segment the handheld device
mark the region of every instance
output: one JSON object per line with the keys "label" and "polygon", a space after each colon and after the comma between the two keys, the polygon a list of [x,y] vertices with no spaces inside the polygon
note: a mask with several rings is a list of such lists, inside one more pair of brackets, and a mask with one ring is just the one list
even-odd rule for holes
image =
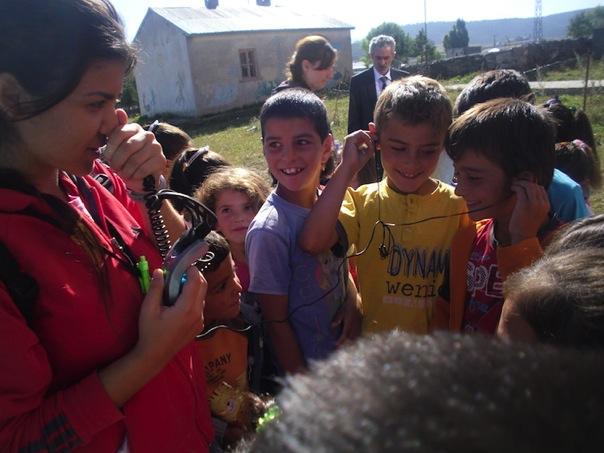
{"label": "handheld device", "polygon": [[[169,306],[174,305],[186,280],[186,272],[189,267],[204,259],[208,253],[208,244],[203,240],[217,222],[214,213],[204,205],[192,197],[167,189],[161,189],[155,192],[152,187],[153,183],[152,177],[148,177],[146,192],[144,199],[150,216],[153,232],[163,257],[163,268],[165,273],[164,284],[163,304]],[[159,210],[162,200],[179,200],[184,204],[183,208],[188,211],[191,221],[191,227],[169,248],[169,238],[165,229],[163,219]]]}
{"label": "handheld device", "polygon": [[208,244],[203,240],[210,230],[209,226],[204,223],[191,228],[175,242],[164,259],[163,266],[165,273],[163,304],[167,306],[172,306],[176,301],[186,280],[186,273],[187,269],[198,261],[204,258],[208,252]]}

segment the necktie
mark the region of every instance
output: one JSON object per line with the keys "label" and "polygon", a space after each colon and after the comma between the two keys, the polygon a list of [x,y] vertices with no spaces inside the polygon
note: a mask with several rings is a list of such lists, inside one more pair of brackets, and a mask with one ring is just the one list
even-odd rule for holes
{"label": "necktie", "polygon": [[381,91],[383,91],[388,85],[388,80],[389,80],[386,76],[382,76],[381,78],[380,76],[381,87]]}

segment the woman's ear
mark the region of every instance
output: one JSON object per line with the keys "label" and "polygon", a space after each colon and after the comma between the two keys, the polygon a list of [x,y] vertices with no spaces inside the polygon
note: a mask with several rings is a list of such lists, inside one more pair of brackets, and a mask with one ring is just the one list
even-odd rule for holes
{"label": "woman's ear", "polygon": [[29,97],[19,83],[12,74],[4,72],[5,73],[0,73],[0,109],[11,119],[19,116],[19,105]]}
{"label": "woman's ear", "polygon": [[305,59],[303,60],[302,61],[302,68],[304,73],[309,71],[313,69],[313,65],[309,60]]}

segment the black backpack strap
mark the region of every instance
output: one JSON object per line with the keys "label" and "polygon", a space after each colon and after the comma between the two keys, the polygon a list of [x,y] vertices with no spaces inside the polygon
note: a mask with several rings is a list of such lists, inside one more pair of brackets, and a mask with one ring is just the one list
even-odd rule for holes
{"label": "black backpack strap", "polygon": [[38,296],[38,285],[34,278],[20,270],[17,260],[4,244],[0,241],[0,280],[6,287],[16,306],[28,322],[32,319],[33,308]]}
{"label": "black backpack strap", "polygon": [[[113,194],[114,192],[114,187],[112,179],[106,174],[93,172],[91,175],[94,179],[109,191],[109,192]],[[109,167],[106,163],[102,162],[102,165]]]}

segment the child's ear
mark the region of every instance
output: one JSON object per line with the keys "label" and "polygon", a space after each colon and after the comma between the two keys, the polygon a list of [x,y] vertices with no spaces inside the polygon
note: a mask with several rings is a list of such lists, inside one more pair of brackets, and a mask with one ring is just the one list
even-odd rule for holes
{"label": "child's ear", "polygon": [[517,180],[519,180],[532,182],[536,183],[537,179],[533,172],[527,171],[522,171],[514,178],[512,179]]}
{"label": "child's ear", "polygon": [[333,136],[330,132],[323,142],[323,157],[322,162],[326,162],[329,157],[330,157],[332,148],[333,148]]}
{"label": "child's ear", "polygon": [[376,151],[380,151],[379,137],[377,131],[377,129],[375,123],[371,122],[368,125],[368,129],[371,136],[374,141],[374,143]]}

